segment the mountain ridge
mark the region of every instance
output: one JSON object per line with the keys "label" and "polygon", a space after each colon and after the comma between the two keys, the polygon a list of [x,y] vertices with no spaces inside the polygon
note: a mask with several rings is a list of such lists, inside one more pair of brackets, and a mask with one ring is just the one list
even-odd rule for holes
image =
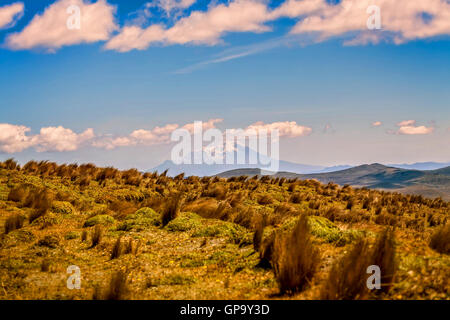
{"label": "mountain ridge", "polygon": [[[185,164],[178,165],[169,160],[166,160],[159,165],[147,171],[148,172],[156,172],[161,173],[168,169],[168,176],[175,176],[183,172],[187,176],[211,176],[219,174],[223,172],[239,169],[245,169],[258,168],[258,166],[249,164],[239,165],[219,165],[215,164],[211,165],[203,164]],[[286,172],[298,174],[314,174],[335,172],[360,166],[342,165],[326,166],[302,164],[280,160],[279,165],[279,172]],[[450,166],[450,162],[446,163],[432,162],[416,162],[418,163],[406,164],[380,164],[387,167],[412,170],[431,171],[443,168]]]}
{"label": "mountain ridge", "polygon": [[[272,175],[276,177],[295,178],[304,180],[309,179],[314,179],[324,183],[332,182],[341,185],[351,185],[355,187],[365,187],[375,189],[381,189],[403,193],[419,194],[428,197],[441,197],[450,201],[450,166],[444,168],[433,170],[420,170],[404,169],[386,166],[378,163],[373,164],[366,164],[343,170],[326,173],[304,174],[298,174],[290,172],[277,172]],[[240,169],[223,172],[217,176],[224,177],[238,176],[245,175],[252,176],[261,174],[261,170],[256,168],[251,169]]]}

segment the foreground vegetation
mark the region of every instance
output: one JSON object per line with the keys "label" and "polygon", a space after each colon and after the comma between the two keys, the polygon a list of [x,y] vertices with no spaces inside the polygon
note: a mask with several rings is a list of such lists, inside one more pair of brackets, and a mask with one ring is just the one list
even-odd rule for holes
{"label": "foreground vegetation", "polygon": [[[30,162],[20,168],[12,159],[0,164],[0,262],[0,299],[450,299],[450,223],[449,218],[450,204],[440,199],[430,199],[338,185],[331,183],[324,185],[312,180],[302,181],[268,177],[197,178],[180,175],[174,178],[155,173],[141,173],[134,169],[122,171],[112,168],[98,168],[93,165],[59,165],[48,162]],[[375,264],[381,268],[381,290],[369,290],[366,284],[367,268]],[[81,288],[70,290],[67,286],[67,267],[77,265],[81,273]]]}

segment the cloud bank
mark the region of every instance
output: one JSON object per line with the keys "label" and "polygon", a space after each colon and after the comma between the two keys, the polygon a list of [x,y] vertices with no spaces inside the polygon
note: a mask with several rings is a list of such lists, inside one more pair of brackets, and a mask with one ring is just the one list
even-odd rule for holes
{"label": "cloud bank", "polygon": [[[171,143],[171,133],[177,129],[184,129],[192,134],[194,131],[194,123],[189,123],[184,125],[174,124],[168,124],[161,127],[157,126],[150,130],[142,129],[134,130],[130,134],[123,136],[115,136],[110,134],[96,135],[93,129],[90,128],[81,133],[76,133],[70,129],[65,128],[61,126],[55,127],[47,127],[41,128],[39,134],[30,134],[31,128],[21,125],[17,125],[4,123],[0,125],[0,152],[9,153],[17,153],[32,148],[38,152],[61,152],[74,151],[87,146],[109,150],[121,147],[146,146],[152,146]],[[259,130],[266,130],[269,132],[276,129],[279,131],[279,136],[288,138],[299,137],[308,135],[312,132],[311,128],[299,125],[294,121],[267,123],[257,122],[244,128],[244,132],[259,132]],[[216,124],[221,123],[224,119],[211,119],[202,123],[204,131],[216,128]],[[236,132],[239,129],[229,129]]]}
{"label": "cloud bank", "polygon": [[[343,0],[336,5],[325,0],[286,0],[273,10],[269,9],[266,1],[250,0],[236,0],[226,4],[220,4],[209,7],[207,11],[192,11],[189,16],[182,18],[169,29],[162,25],[151,25],[145,29],[138,26],[126,26],[105,45],[106,49],[126,52],[134,49],[141,50],[147,49],[152,43],[175,44],[195,44],[214,45],[220,43],[224,34],[231,32],[248,32],[259,33],[271,31],[267,23],[282,18],[289,18],[299,20],[289,33],[293,35],[313,35],[314,42],[321,42],[333,37],[343,37],[347,45],[364,45],[370,43],[374,44],[384,41],[391,41],[398,44],[413,40],[428,38],[450,34],[450,3],[446,0],[379,0],[375,2],[371,0]],[[378,15],[382,27],[378,30],[368,29],[368,23],[373,19],[377,19]],[[128,37],[131,33],[134,37]]]}
{"label": "cloud bank", "polygon": [[[376,44],[382,41],[387,41],[399,44],[409,41],[450,35],[450,2],[446,0],[342,0],[337,3],[325,0],[289,0],[274,2],[279,5],[272,8],[267,0],[234,0],[223,3],[211,0],[206,10],[190,10],[196,0],[154,0],[145,4],[146,14],[136,21],[126,21],[121,27],[116,24],[115,7],[104,0],[89,2],[85,0],[58,0],[52,4],[41,14],[37,14],[23,30],[9,35],[6,40],[7,46],[12,49],[29,49],[39,47],[54,51],[64,46],[105,41],[105,49],[126,52],[133,50],[144,50],[155,44],[172,45],[216,45],[223,42],[223,37],[229,33],[263,33],[272,31],[270,23],[283,18],[293,19],[297,21],[288,34],[299,36],[306,35],[312,43],[325,41],[333,37],[343,38],[346,45],[357,45]],[[0,8],[0,27],[8,24],[23,11],[23,4],[19,3]],[[73,5],[79,6],[81,14],[81,28],[76,30],[67,29],[68,8]],[[169,17],[174,12],[180,13],[170,18],[171,24],[165,22],[151,23],[152,14],[148,10],[158,7]],[[374,29],[368,27],[371,21],[380,21],[380,28]]]}

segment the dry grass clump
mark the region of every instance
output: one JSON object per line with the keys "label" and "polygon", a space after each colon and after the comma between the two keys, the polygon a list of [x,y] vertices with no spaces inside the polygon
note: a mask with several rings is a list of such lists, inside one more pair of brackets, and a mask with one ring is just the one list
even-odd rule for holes
{"label": "dry grass clump", "polygon": [[109,179],[111,179],[109,180],[115,179],[119,176],[120,172],[120,171],[115,168],[111,167],[107,167],[100,170],[101,171],[97,174],[96,179],[99,183],[103,182]]}
{"label": "dry grass clump", "polygon": [[231,206],[232,207],[234,208],[240,205],[244,197],[244,193],[243,192],[239,192],[234,194],[229,198],[229,202]]}
{"label": "dry grass clump", "polygon": [[126,298],[129,293],[129,289],[127,284],[127,280],[128,276],[125,271],[118,271],[112,275],[109,285],[105,294],[105,299],[108,300],[121,300],[126,299]]}
{"label": "dry grass clump", "polygon": [[77,184],[81,187],[85,187],[89,186],[92,180],[92,177],[87,175],[83,175],[85,176],[81,176],[74,182]]}
{"label": "dry grass clump", "polygon": [[317,200],[315,199],[313,200],[312,200],[308,203],[308,207],[313,210],[319,210],[321,206],[321,201],[317,199]]}
{"label": "dry grass clump", "polygon": [[9,191],[7,199],[9,201],[20,202],[24,201],[24,200],[28,194],[28,188],[23,185],[19,185],[19,186],[13,188]]}
{"label": "dry grass clump", "polygon": [[205,218],[214,216],[215,213],[218,208],[219,204],[218,203],[215,199],[200,199],[188,204],[187,204],[183,207],[183,211],[186,212],[193,212]]}
{"label": "dry grass clump", "polygon": [[[385,229],[379,236],[375,244],[371,248],[367,240],[362,238],[356,242],[351,250],[340,259],[335,262],[330,270],[329,275],[321,291],[321,299],[330,300],[344,300],[363,299],[368,297],[370,291],[367,285],[367,281],[371,274],[367,272],[369,266],[374,265],[380,267],[381,273],[381,292],[388,292],[392,285],[395,273],[397,267],[395,254],[394,237],[392,229]],[[378,291],[373,292],[378,294]]]}
{"label": "dry grass clump", "polygon": [[220,201],[217,208],[214,212],[213,215],[209,218],[214,218],[222,220],[228,220],[231,212],[232,207],[230,205],[227,201]]}
{"label": "dry grass clump", "polygon": [[310,283],[320,261],[320,255],[318,249],[312,244],[312,237],[309,231],[306,215],[302,215],[290,234],[280,234],[276,236],[274,245],[273,258],[273,264],[275,276],[282,294],[287,293],[292,293],[301,291]]}
{"label": "dry grass clump", "polygon": [[50,268],[51,263],[49,259],[44,259],[41,263],[41,272],[47,272],[51,269]]}
{"label": "dry grass clump", "polygon": [[429,246],[433,249],[440,253],[449,254],[450,254],[450,223],[449,223],[444,226],[441,227],[434,232],[431,238],[431,240]]}
{"label": "dry grass clump", "polygon": [[297,192],[292,194],[289,200],[291,203],[298,204],[302,202],[303,200],[304,202],[304,198],[301,193]]}
{"label": "dry grass clump", "polygon": [[291,205],[287,203],[281,203],[281,204],[277,206],[274,210],[274,214],[277,215],[282,216],[295,215],[297,212],[296,208],[295,208]]}
{"label": "dry grass clump", "polygon": [[298,182],[296,181],[292,183],[291,183],[288,188],[288,192],[294,192],[296,187],[298,184]]}
{"label": "dry grass clump", "polygon": [[122,253],[123,251],[122,241],[122,237],[119,237],[116,241],[113,247],[111,254],[111,260],[114,259],[118,258]]}
{"label": "dry grass clump", "polygon": [[16,161],[12,158],[10,158],[3,162],[0,162],[0,168],[6,169],[9,170],[20,170],[20,165],[18,165]]}
{"label": "dry grass clump", "polygon": [[263,239],[260,246],[259,245],[260,260],[258,264],[259,267],[266,269],[268,269],[272,267],[273,254],[274,250],[275,237],[275,233],[271,233],[268,237]]}
{"label": "dry grass clump", "polygon": [[142,174],[136,169],[128,169],[130,170],[123,171],[122,174],[122,178],[125,184],[128,185],[136,186],[136,187],[140,186],[140,185],[142,181]]}
{"label": "dry grass clump", "polygon": [[181,174],[176,175],[174,178],[175,181],[179,181],[183,180],[185,175],[184,173],[179,173]]}
{"label": "dry grass clump", "polygon": [[30,223],[42,216],[45,215],[52,206],[53,198],[53,194],[49,190],[45,189],[31,189],[28,193],[23,203],[23,206],[34,209],[34,210],[29,216],[29,221]]}
{"label": "dry grass clump", "polygon": [[204,191],[202,194],[203,197],[210,197],[215,198],[218,200],[225,200],[227,195],[228,190],[227,189],[225,186],[221,185],[213,185]]}
{"label": "dry grass clump", "polygon": [[392,286],[397,267],[396,256],[394,231],[390,228],[386,228],[379,236],[372,250],[372,264],[380,267],[381,273],[381,292],[388,292]]}
{"label": "dry grass clump", "polygon": [[97,224],[92,232],[92,238],[91,236],[92,241],[91,248],[92,248],[98,245],[101,241],[103,237],[103,230],[101,226]]}
{"label": "dry grass clump", "polygon": [[177,193],[170,196],[167,200],[166,205],[162,214],[161,223],[162,221],[162,227],[166,226],[167,224],[178,216],[182,204],[183,198],[181,193]]}
{"label": "dry grass clump", "polygon": [[269,194],[265,194],[261,196],[258,199],[258,204],[263,205],[268,205],[273,203],[273,199]]}
{"label": "dry grass clump", "polygon": [[83,242],[87,241],[87,239],[88,235],[87,230],[83,230],[82,234],[81,235],[81,241]]}
{"label": "dry grass clump", "polygon": [[126,217],[127,215],[135,213],[137,209],[135,205],[133,203],[126,201],[117,200],[113,200],[112,202],[108,204],[108,210],[112,211],[114,212],[113,217],[119,220],[120,220]]}
{"label": "dry grass clump", "polygon": [[7,234],[12,231],[18,229],[22,228],[23,227],[24,217],[18,214],[16,214],[11,216],[6,219],[4,227],[5,229],[5,234]]}
{"label": "dry grass clump", "polygon": [[267,216],[265,215],[262,217],[260,216],[259,220],[255,223],[256,225],[255,231],[253,237],[253,246],[255,251],[258,252],[260,251],[262,242],[264,229],[267,223]]}
{"label": "dry grass clump", "polygon": [[138,252],[139,247],[141,243],[140,240],[136,245],[133,240],[133,239],[130,238],[128,242],[126,244],[123,251],[123,254],[135,254],[135,256]]}
{"label": "dry grass clump", "polygon": [[233,216],[232,214],[231,222],[238,224],[248,229],[252,229],[254,227],[254,223],[256,218],[258,214],[256,214],[254,209],[250,207],[246,209],[238,207],[236,208],[235,209]]}
{"label": "dry grass clump", "polygon": [[95,289],[93,296],[93,300],[125,300],[129,296],[130,290],[128,286],[128,275],[125,271],[119,270],[112,275],[107,287],[103,291],[98,285]]}
{"label": "dry grass clump", "polygon": [[366,271],[367,267],[371,265],[370,260],[370,256],[368,255],[369,245],[367,241],[361,238],[359,241],[355,243],[352,249],[340,259],[334,263],[330,271],[327,279],[321,291],[320,299],[325,300],[347,300],[364,298],[368,292],[366,282],[368,275]]}

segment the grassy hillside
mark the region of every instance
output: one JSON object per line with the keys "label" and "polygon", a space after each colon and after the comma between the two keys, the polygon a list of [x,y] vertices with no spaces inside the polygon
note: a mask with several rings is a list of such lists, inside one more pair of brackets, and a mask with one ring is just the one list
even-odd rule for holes
{"label": "grassy hillside", "polygon": [[[433,200],[362,188],[342,187],[332,183],[324,185],[315,181],[265,177],[199,178],[178,176],[172,179],[162,174],[142,174],[136,170],[119,171],[113,168],[98,168],[93,165],[58,165],[46,162],[30,162],[21,168],[12,160],[0,164],[0,299],[450,299],[449,277],[450,257],[449,203],[438,199]],[[377,264],[382,269],[382,289],[369,291],[366,286],[367,266]],[[67,285],[67,268],[72,265],[78,266],[81,273],[81,290],[68,290]]]}

